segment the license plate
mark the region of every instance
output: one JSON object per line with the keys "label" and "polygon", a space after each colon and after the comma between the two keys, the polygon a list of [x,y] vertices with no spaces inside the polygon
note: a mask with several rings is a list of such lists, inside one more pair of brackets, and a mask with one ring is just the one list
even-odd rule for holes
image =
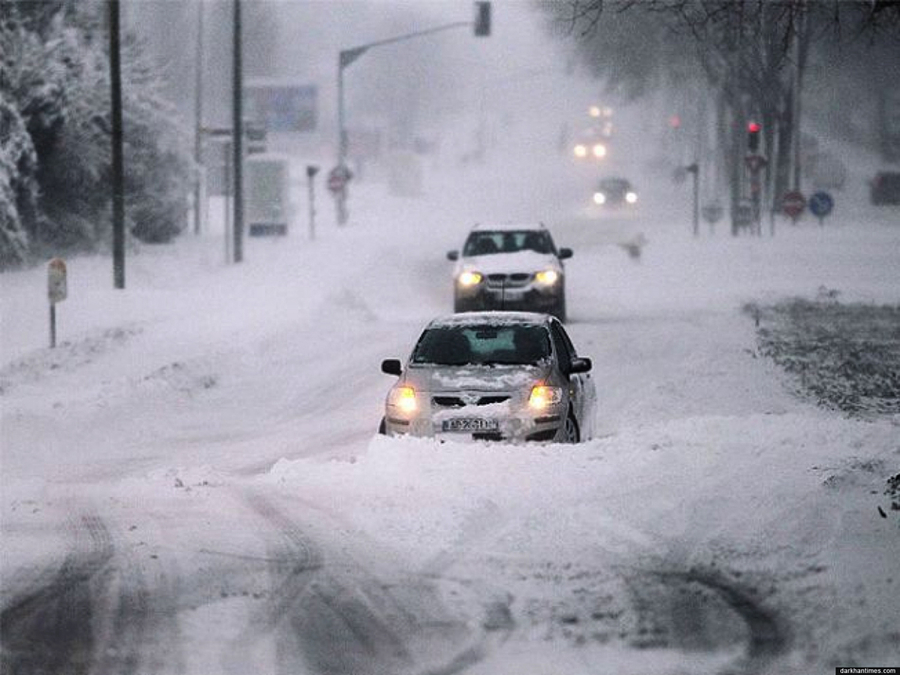
{"label": "license plate", "polygon": [[454,418],[442,421],[442,431],[447,432],[472,432],[495,431],[499,430],[499,424],[497,419],[471,418]]}

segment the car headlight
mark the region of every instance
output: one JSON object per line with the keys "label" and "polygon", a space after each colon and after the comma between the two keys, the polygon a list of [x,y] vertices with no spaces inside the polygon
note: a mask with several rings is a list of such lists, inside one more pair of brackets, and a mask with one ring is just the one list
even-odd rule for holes
{"label": "car headlight", "polygon": [[595,144],[592,149],[594,156],[600,158],[605,156],[607,152],[606,146],[602,144]]}
{"label": "car headlight", "polygon": [[457,278],[459,285],[467,287],[475,286],[482,281],[483,277],[482,273],[471,271],[464,271]]}
{"label": "car headlight", "polygon": [[560,403],[562,399],[562,388],[553,386],[543,385],[535,385],[532,389],[529,398],[529,406],[540,411],[550,406]]}
{"label": "car headlight", "polygon": [[559,274],[556,270],[551,269],[545,270],[536,273],[535,278],[538,283],[549,286],[555,284],[559,279]]}
{"label": "car headlight", "polygon": [[575,156],[581,158],[586,157],[587,153],[587,147],[580,144],[575,146],[574,151]]}
{"label": "car headlight", "polygon": [[600,192],[596,192],[593,196],[593,200],[595,204],[601,205],[606,202],[606,197],[604,193]]}
{"label": "car headlight", "polygon": [[416,391],[411,387],[407,386],[398,386],[390,390],[388,398],[388,406],[396,408],[403,414],[410,415],[414,413],[417,409]]}
{"label": "car headlight", "polygon": [[636,203],[638,198],[636,193],[634,192],[627,192],[625,197],[626,201],[630,204],[632,204]]}

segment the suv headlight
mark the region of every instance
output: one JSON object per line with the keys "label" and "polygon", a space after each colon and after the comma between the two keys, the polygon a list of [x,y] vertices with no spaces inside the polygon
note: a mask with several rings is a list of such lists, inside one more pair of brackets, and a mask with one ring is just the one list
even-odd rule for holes
{"label": "suv headlight", "polygon": [[535,278],[537,282],[543,285],[550,286],[554,285],[559,279],[560,275],[556,270],[550,269],[548,270],[544,270],[536,273]]}
{"label": "suv headlight", "polygon": [[474,286],[478,284],[482,281],[483,277],[482,273],[471,271],[464,271],[458,276],[457,281],[461,286],[468,287]]}
{"label": "suv headlight", "polygon": [[601,205],[605,203],[606,197],[604,193],[600,192],[595,192],[593,196],[593,200],[596,204]]}
{"label": "suv headlight", "polygon": [[638,197],[636,193],[631,191],[627,192],[625,197],[626,201],[630,204],[633,204],[637,202]]}
{"label": "suv headlight", "polygon": [[396,408],[402,413],[406,415],[410,415],[416,412],[418,405],[415,391],[412,387],[406,386],[399,386],[391,389],[388,396],[388,406]]}

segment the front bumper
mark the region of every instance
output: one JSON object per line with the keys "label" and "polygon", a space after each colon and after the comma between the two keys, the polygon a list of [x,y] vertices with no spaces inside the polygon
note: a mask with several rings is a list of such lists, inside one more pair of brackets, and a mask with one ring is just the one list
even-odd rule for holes
{"label": "front bumper", "polygon": [[457,287],[455,295],[455,306],[458,311],[491,311],[495,310],[516,311],[530,311],[551,313],[563,304],[564,290],[562,283],[547,289],[539,289],[532,287],[521,289],[494,289],[484,285],[471,289],[464,289]]}
{"label": "front bumper", "polygon": [[[485,405],[445,406],[435,402],[451,396],[426,396],[427,402],[424,409],[412,416],[405,416],[390,408],[386,409],[385,422],[386,435],[397,436],[404,435],[462,442],[483,440],[514,443],[529,442],[551,442],[562,438],[565,404],[560,403],[541,410],[531,410],[525,402],[507,401]],[[490,393],[490,397],[496,398],[496,393]]]}

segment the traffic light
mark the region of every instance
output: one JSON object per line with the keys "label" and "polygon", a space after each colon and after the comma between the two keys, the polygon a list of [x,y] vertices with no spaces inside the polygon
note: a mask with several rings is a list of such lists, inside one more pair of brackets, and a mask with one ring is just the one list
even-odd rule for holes
{"label": "traffic light", "polygon": [[761,125],[756,122],[752,121],[748,123],[748,151],[755,154],[759,148],[759,138],[761,129]]}
{"label": "traffic light", "polygon": [[474,35],[477,37],[485,37],[490,35],[491,29],[491,3],[488,1],[479,1],[475,3],[476,16],[474,26]]}

